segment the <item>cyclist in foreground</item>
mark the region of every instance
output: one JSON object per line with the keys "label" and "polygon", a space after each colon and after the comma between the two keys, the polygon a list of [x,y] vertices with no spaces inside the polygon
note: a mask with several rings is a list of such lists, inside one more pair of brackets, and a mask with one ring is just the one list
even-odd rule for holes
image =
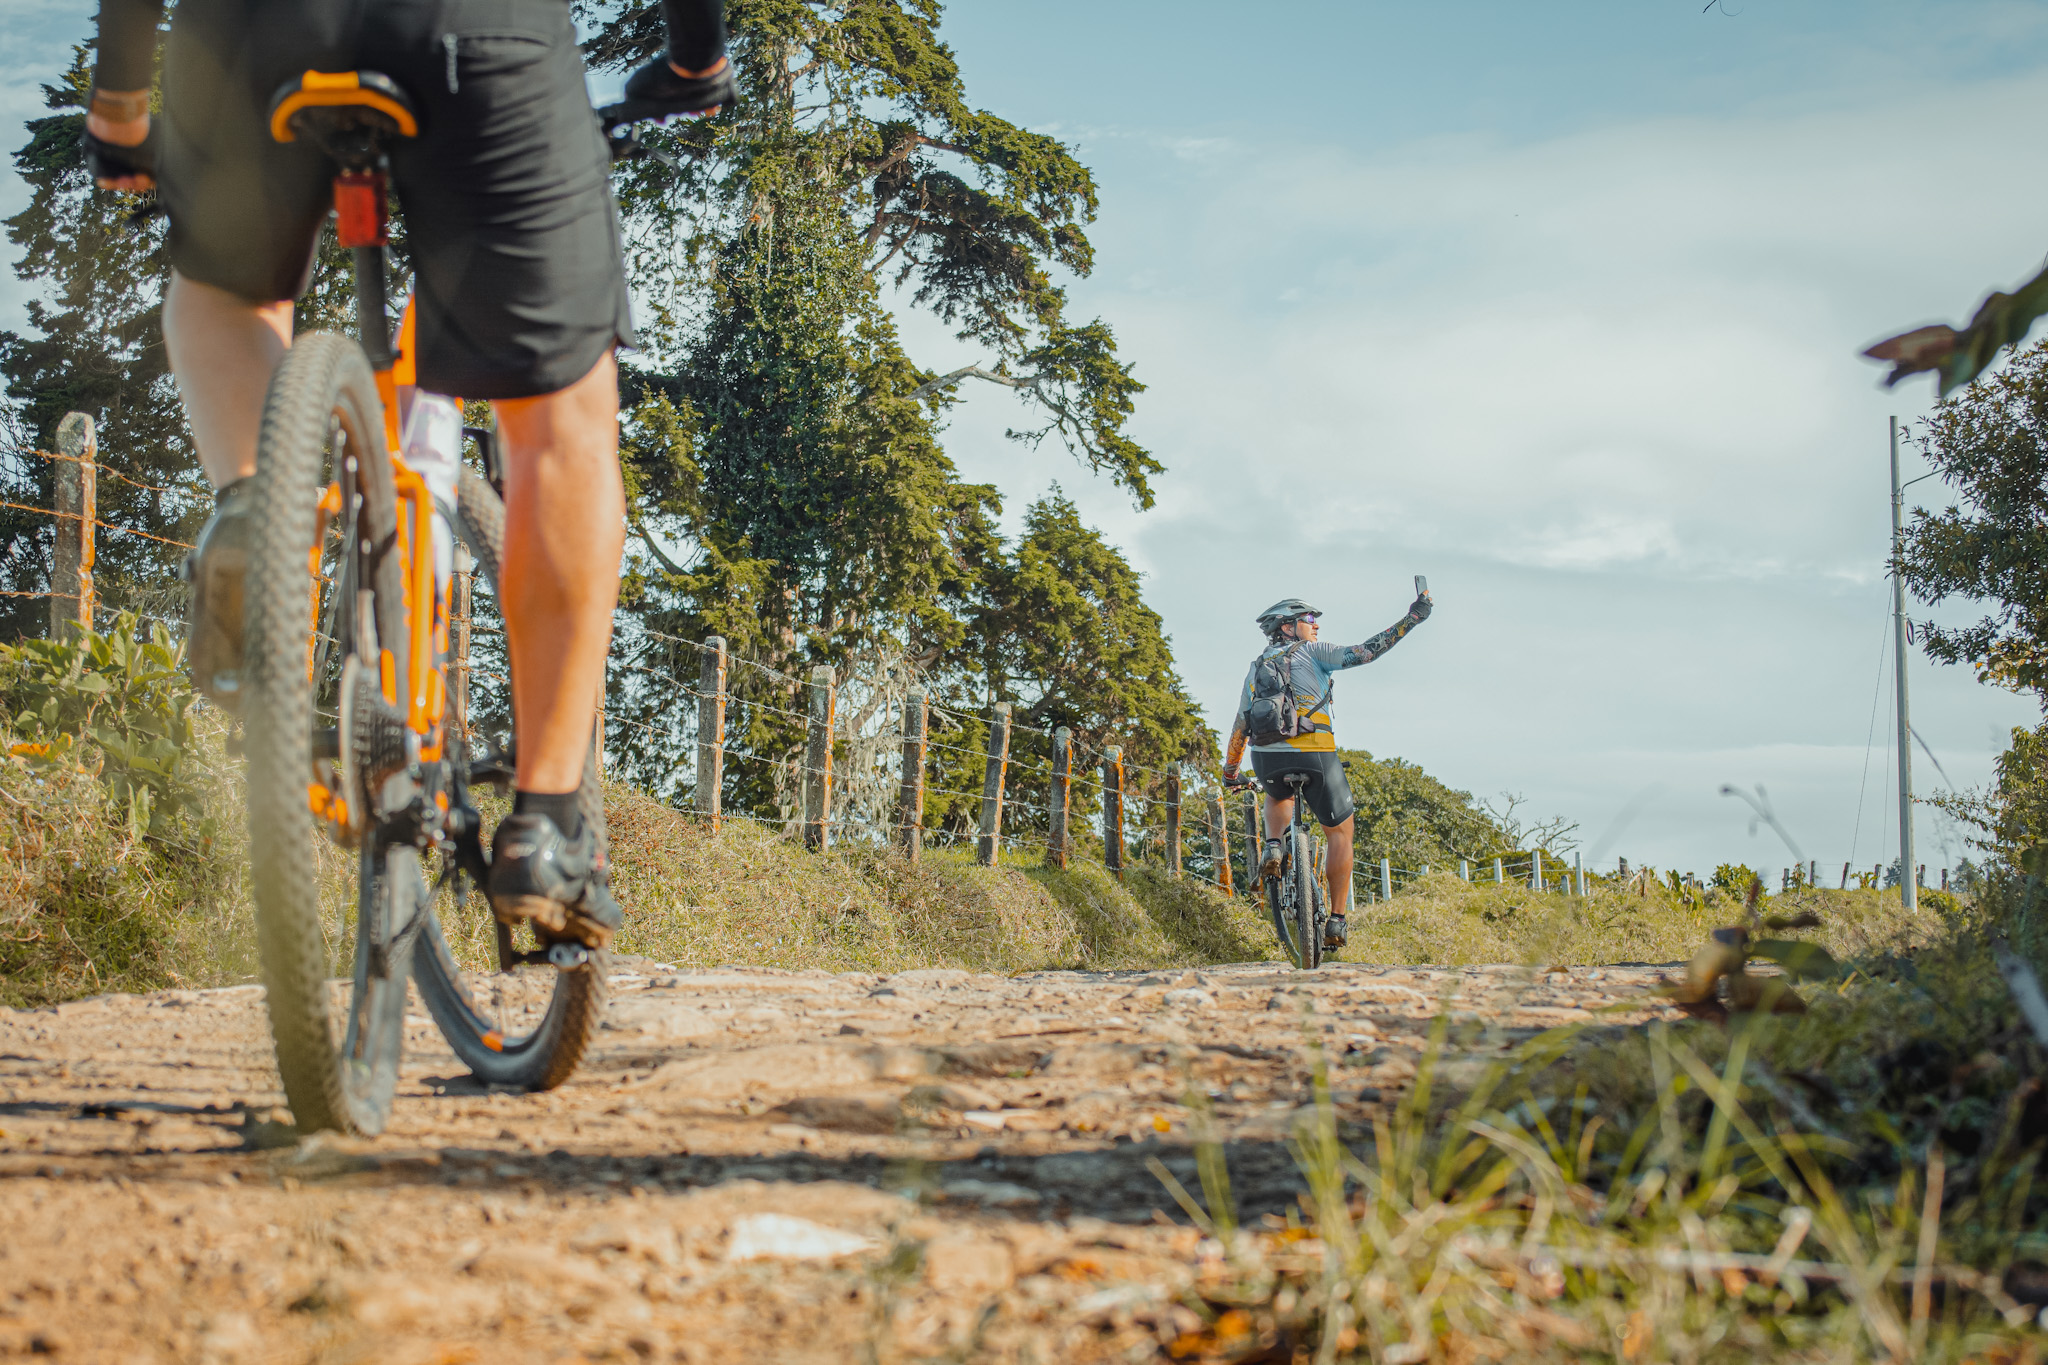
{"label": "cyclist in foreground", "polygon": [[1302,795],[1325,830],[1327,845],[1325,876],[1330,908],[1324,943],[1333,948],[1345,944],[1352,886],[1354,805],[1337,750],[1331,713],[1335,672],[1369,663],[1383,655],[1432,613],[1432,601],[1424,590],[1398,622],[1359,644],[1346,646],[1319,642],[1319,611],[1298,597],[1273,604],[1256,619],[1269,643],[1252,664],[1245,681],[1227,747],[1223,778],[1228,786],[1244,785],[1239,768],[1249,746],[1254,776],[1266,794],[1261,875],[1278,876],[1283,855],[1281,837],[1294,817],[1294,799],[1284,794],[1278,779],[1292,772],[1309,776]]}
{"label": "cyclist in foreground", "polygon": [[[102,0],[96,76],[83,139],[88,166],[102,188],[158,192],[171,222],[166,251],[173,270],[162,310],[166,350],[217,505],[186,567],[194,592],[188,655],[198,689],[232,711],[240,686],[243,580],[251,535],[248,508],[266,392],[293,335],[293,300],[308,288],[331,200],[330,167],[312,145],[274,140],[266,113],[274,90],[303,71],[371,68],[395,77],[420,109],[420,135],[392,152],[392,178],[407,214],[414,268],[418,388],[494,402],[505,459],[507,520],[501,597],[511,661],[518,746],[514,813],[498,825],[487,895],[501,920],[528,919],[602,948],[623,920],[596,844],[577,814],[576,798],[602,687],[623,542],[624,496],[618,463],[616,347],[634,342],[605,142],[590,109],[569,6],[562,0],[306,0],[178,0],[165,48],[161,128],[150,116],[151,71],[164,0]],[[719,0],[663,0],[670,48],[627,82],[625,118],[714,112],[734,95]]]}

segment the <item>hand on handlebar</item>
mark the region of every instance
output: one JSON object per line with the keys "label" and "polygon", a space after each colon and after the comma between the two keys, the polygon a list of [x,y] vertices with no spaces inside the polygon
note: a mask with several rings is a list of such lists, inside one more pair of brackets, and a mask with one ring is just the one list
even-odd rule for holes
{"label": "hand on handlebar", "polygon": [[1234,792],[1242,792],[1252,788],[1257,784],[1255,779],[1252,775],[1225,771],[1222,776],[1222,783],[1225,788]]}

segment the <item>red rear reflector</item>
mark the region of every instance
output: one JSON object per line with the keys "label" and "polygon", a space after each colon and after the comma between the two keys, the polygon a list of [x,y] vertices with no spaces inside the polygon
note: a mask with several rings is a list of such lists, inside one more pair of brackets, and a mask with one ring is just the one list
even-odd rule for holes
{"label": "red rear reflector", "polygon": [[338,173],[333,183],[339,245],[349,248],[384,245],[388,243],[388,226],[385,176],[380,172]]}

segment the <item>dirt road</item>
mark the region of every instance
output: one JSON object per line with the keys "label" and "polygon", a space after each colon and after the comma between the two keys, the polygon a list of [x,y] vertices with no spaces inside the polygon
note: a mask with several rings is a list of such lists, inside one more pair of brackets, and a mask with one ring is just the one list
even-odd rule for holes
{"label": "dirt road", "polygon": [[1175,973],[1045,973],[1006,979],[930,970],[885,977],[731,969],[678,972],[644,960],[614,959],[608,1027],[579,1077],[550,1095],[487,1093],[468,1080],[420,1013],[391,1132],[373,1141],[292,1140],[270,1056],[259,987],[99,998],[0,1019],[0,1355],[111,1362],[357,1361],[412,1365],[541,1361],[1142,1360],[1195,1325],[1178,1298],[1217,1251],[1182,1215],[1149,1161],[1197,1189],[1186,1098],[1207,1095],[1243,1217],[1285,1213],[1302,1187],[1286,1142],[1306,1102],[1317,1050],[1327,1057],[1339,1121],[1360,1127],[1408,1086],[1434,1015],[1470,1021],[1451,1071],[1520,1038],[1644,995],[1652,969],[1389,969],[1336,964],[1309,976],[1258,963]]}

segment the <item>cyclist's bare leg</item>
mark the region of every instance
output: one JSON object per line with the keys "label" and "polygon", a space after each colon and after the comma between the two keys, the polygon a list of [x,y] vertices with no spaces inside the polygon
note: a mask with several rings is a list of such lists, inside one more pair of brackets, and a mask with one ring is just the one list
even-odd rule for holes
{"label": "cyclist's bare leg", "polygon": [[1345,915],[1350,907],[1354,864],[1354,817],[1347,816],[1340,824],[1325,828],[1326,848],[1325,876],[1331,915]]}
{"label": "cyclist's bare leg", "polygon": [[173,271],[164,301],[162,321],[167,353],[206,475],[217,489],[254,473],[257,440],[267,388],[292,338],[293,304],[289,300],[258,304]]}
{"label": "cyclist's bare leg", "polygon": [[517,746],[516,786],[521,792],[564,794],[578,789],[602,687],[624,538],[625,505],[618,456],[616,363],[609,351],[584,378],[557,393],[495,403],[506,460],[506,538],[501,593],[512,669]]}
{"label": "cyclist's bare leg", "polygon": [[1294,799],[1268,796],[1264,806],[1264,820],[1267,839],[1277,839],[1283,837],[1294,816]]}

